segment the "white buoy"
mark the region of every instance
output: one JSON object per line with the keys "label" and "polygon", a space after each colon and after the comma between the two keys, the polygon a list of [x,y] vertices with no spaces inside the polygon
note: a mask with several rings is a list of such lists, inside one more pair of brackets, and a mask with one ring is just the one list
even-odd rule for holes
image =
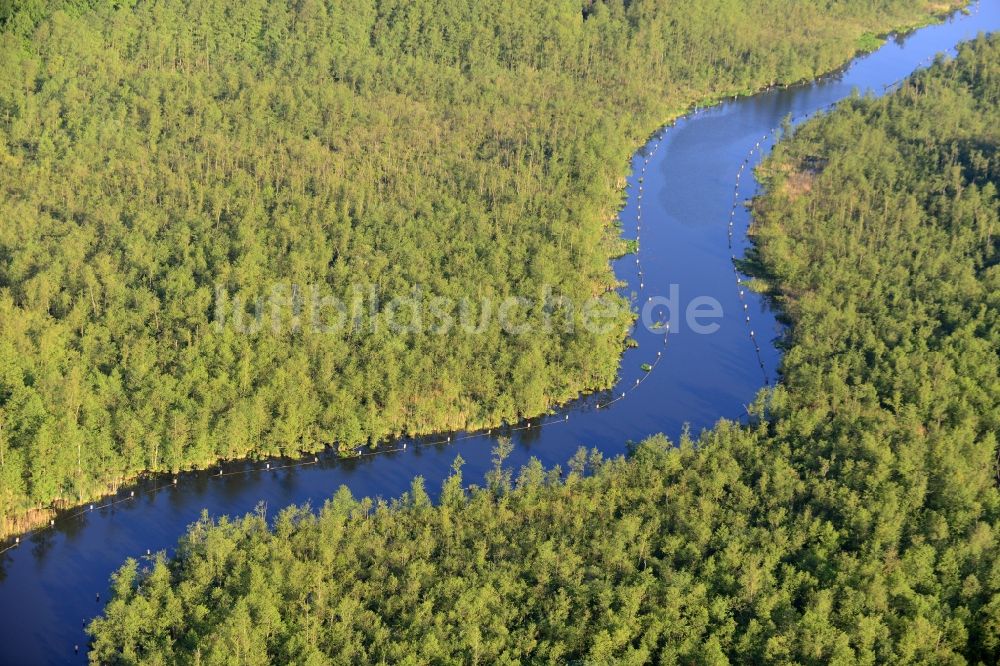
{"label": "white buoy", "polygon": [[15,545],[19,545],[20,539],[19,537],[15,537]]}
{"label": "white buoy", "polygon": [[406,451],[407,446],[406,442],[405,444],[404,442],[402,447],[404,451],[405,449]]}
{"label": "white buoy", "polygon": [[135,492],[134,490],[130,492],[130,497],[133,498],[134,498],[135,494]]}
{"label": "white buoy", "polygon": [[53,519],[51,520],[50,521],[50,527],[54,527],[54,519]]}
{"label": "white buoy", "polygon": [[636,379],[636,385],[639,385],[640,383],[640,379]]}
{"label": "white buoy", "polygon": [[625,393],[623,391],[621,394],[622,399],[623,398],[625,397]]}
{"label": "white buoy", "polygon": [[176,486],[178,482],[178,479],[175,477],[172,482],[174,486]]}
{"label": "white buoy", "polygon": [[659,357],[661,356],[662,352],[658,352],[657,355]]}
{"label": "white buoy", "polygon": [[89,510],[93,511],[94,509],[94,505],[92,504],[89,505]]}
{"label": "white buoy", "polygon": [[266,469],[270,470],[270,463],[266,463]]}

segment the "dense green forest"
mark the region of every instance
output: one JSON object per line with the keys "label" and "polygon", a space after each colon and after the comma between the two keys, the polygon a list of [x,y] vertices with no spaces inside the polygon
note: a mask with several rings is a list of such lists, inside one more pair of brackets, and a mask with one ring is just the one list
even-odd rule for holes
{"label": "dense green forest", "polygon": [[424,0],[123,0],[0,2],[0,517],[8,530],[26,510],[105,493],[144,470],[169,471],[250,455],[293,454],[332,445],[352,447],[396,435],[509,422],[613,381],[629,315],[623,309],[605,329],[545,328],[539,299],[521,313],[533,331],[513,336],[495,323],[474,336],[459,327],[402,332],[349,325],[332,332],[286,320],[257,327],[252,317],[257,300],[298,287],[348,300],[372,292],[380,299],[472,299],[471,322],[481,299],[535,298],[544,287],[579,304],[616,286],[607,260],[620,249],[614,218],[628,155],[650,131],[695,100],[811,77],[842,63],[878,31],[925,20],[948,5],[912,0],[710,0],[694,3],[515,0],[435,3]]}
{"label": "dense green forest", "polygon": [[628,459],[603,460],[582,450],[563,471],[530,464],[515,475],[501,464],[509,446],[502,443],[484,487],[467,489],[459,461],[434,505],[417,478],[410,493],[393,503],[354,499],[343,489],[317,513],[290,507],[270,526],[262,515],[195,523],[171,559],[130,560],[114,577],[114,598],[93,625],[93,661],[131,663],[610,663],[997,663],[1000,658],[1000,510],[996,438],[1000,428],[1000,132],[1000,38],[982,38],[961,48],[957,60],[941,60],[882,100],[852,98],[788,136],[759,170],[767,192],[755,205],[754,248],[746,263],[782,306],[791,326],[781,385],[759,397],[751,426],[726,422],[677,446],[659,436],[643,442]]}

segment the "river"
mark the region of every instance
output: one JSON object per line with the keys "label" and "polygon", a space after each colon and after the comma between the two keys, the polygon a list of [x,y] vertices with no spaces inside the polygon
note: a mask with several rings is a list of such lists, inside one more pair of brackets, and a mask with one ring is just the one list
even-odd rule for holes
{"label": "river", "polygon": [[[639,325],[633,335],[640,345],[623,353],[619,385],[612,391],[585,397],[552,415],[508,431],[516,446],[508,464],[518,466],[534,455],[546,465],[564,464],[579,446],[598,447],[607,457],[625,452],[627,443],[661,431],[676,439],[686,425],[695,433],[723,418],[740,418],[761,387],[776,380],[780,356],[774,342],[781,330],[765,301],[741,287],[731,258],[744,253],[749,215],[742,203],[757,192],[750,167],[773,145],[773,129],[791,115],[798,122],[859,90],[879,94],[940,52],[951,52],[957,43],[1000,27],[1000,0],[990,0],[944,22],[889,41],[883,48],[816,82],[762,93],[693,112],[658,134],[633,156],[627,203],[620,214],[626,239],[641,234],[640,252],[615,261],[615,270],[641,307],[651,296],[669,296],[673,284],[681,312],[668,334]],[[465,458],[465,479],[481,479],[490,464],[493,435],[460,433],[390,444],[384,453],[346,460],[331,454],[312,460],[229,465],[223,477],[214,472],[191,473],[141,484],[74,516],[62,516],[54,526],[23,537],[19,547],[7,549],[0,557],[0,662],[18,664],[84,662],[87,639],[82,625],[101,611],[111,573],[129,556],[143,558],[147,551],[170,550],[183,530],[206,509],[211,515],[241,515],[264,501],[272,514],[289,503],[321,503],[343,484],[359,495],[394,497],[407,489],[413,476],[422,475],[431,491],[439,488],[457,454]],[[714,334],[699,334],[684,324],[683,310],[696,298],[715,298],[724,313]],[[734,198],[738,170],[752,150],[751,158]],[[645,363],[656,366],[648,374],[640,367]],[[732,248],[727,233],[732,214]]]}

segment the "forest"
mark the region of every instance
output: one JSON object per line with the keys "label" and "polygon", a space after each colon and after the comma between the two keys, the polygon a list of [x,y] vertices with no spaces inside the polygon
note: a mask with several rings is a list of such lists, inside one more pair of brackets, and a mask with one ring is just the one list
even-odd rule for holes
{"label": "forest", "polygon": [[759,394],[750,425],[723,420],[714,429],[673,443],[658,435],[634,447],[628,458],[607,459],[582,449],[564,468],[544,469],[536,460],[516,472],[503,465],[511,444],[497,446],[494,468],[482,484],[463,478],[460,458],[434,504],[419,477],[405,496],[393,501],[357,499],[343,488],[322,507],[291,507],[271,521],[263,511],[238,519],[202,517],[181,540],[174,556],[129,560],[113,578],[114,597],[92,625],[92,661],[102,663],[604,663],[995,664],[1000,659],[1000,505],[997,435],[1000,429],[1000,37],[981,37],[911,77],[883,99],[852,97],[786,135],[758,171],[766,192],[754,202],[753,249],[742,261],[778,304],[790,326],[780,385]]}
{"label": "forest", "polygon": [[[509,423],[613,382],[629,319],[607,260],[622,250],[614,220],[629,154],[654,129],[697,101],[805,79],[835,68],[890,28],[915,25],[958,3],[893,0],[707,0],[697,3],[585,0],[432,3],[428,0],[31,0],[0,3],[0,471],[0,530],[10,534],[31,527],[24,517],[114,491],[143,473],[207,467],[220,460],[313,452],[329,446],[350,449],[398,436]],[[420,301],[533,297],[545,288],[578,303],[601,296],[622,306],[612,325],[597,333],[581,326],[511,335],[495,324],[480,332],[319,330],[315,327],[219,325],[219,321],[253,321],[255,301],[306,286],[342,297],[355,285],[385,300],[417,294]],[[522,314],[530,325],[546,316],[536,304]]]}

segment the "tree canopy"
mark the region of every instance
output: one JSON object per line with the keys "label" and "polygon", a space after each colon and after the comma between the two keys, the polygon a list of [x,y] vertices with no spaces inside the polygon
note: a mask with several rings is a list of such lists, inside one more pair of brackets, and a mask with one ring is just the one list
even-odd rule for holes
{"label": "tree canopy", "polygon": [[420,480],[398,501],[358,500],[343,489],[316,513],[307,507],[286,509],[272,525],[260,514],[235,520],[202,518],[182,539],[175,557],[130,561],[114,576],[114,597],[92,626],[94,661],[104,663],[429,663],[919,663],[996,663],[1000,657],[1000,510],[996,440],[1000,427],[1000,199],[1000,36],[964,45],[955,60],[941,60],[883,99],[851,99],[785,138],[760,170],[767,194],[755,204],[754,248],[746,262],[782,307],[791,327],[781,386],[760,394],[750,426],[726,422],[678,445],[653,436],[626,458],[607,460],[582,450],[564,470],[544,470],[536,460],[514,475],[503,467],[504,445],[483,487],[467,488],[459,462],[433,505]]}
{"label": "tree canopy", "polygon": [[[477,335],[429,328],[406,332],[345,326],[333,331],[293,323],[315,313],[308,292],[353,299],[412,297],[422,302],[534,297],[544,288],[579,303],[617,285],[607,260],[621,249],[614,220],[628,155],[655,127],[695,100],[809,77],[845,62],[868,33],[927,19],[934,3],[906,1],[713,0],[696,3],[515,0],[435,3],[424,0],[127,0],[34,0],[0,3],[0,452],[0,529],[17,529],[22,512],[56,503],[71,504],[108,492],[142,472],[209,466],[219,459],[310,452],[330,445],[351,448],[394,436],[513,422],[591,389],[612,385],[629,316],[624,311],[605,330],[547,330],[538,304],[525,309],[532,332],[511,336],[494,321]],[[254,320],[255,302],[276,295],[289,305],[277,327]]]}

